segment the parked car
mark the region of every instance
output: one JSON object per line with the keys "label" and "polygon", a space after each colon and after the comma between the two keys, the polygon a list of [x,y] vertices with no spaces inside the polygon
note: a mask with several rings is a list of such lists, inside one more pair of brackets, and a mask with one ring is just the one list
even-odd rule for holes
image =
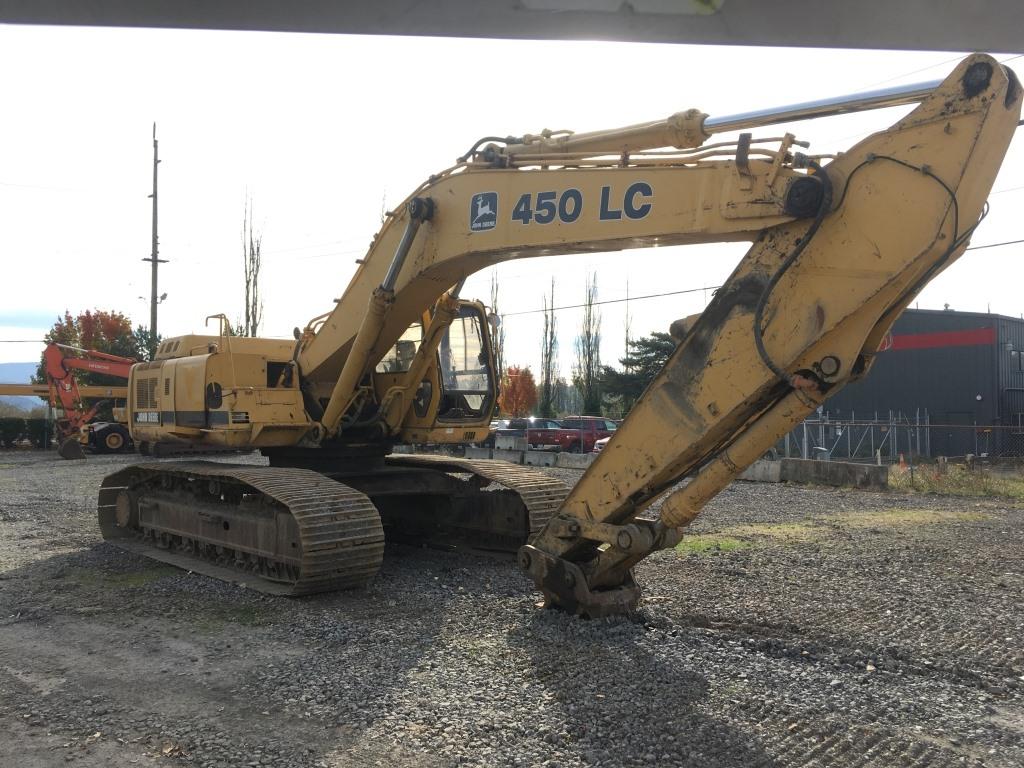
{"label": "parked car", "polygon": [[607,445],[610,439],[610,436],[596,440],[594,444],[593,452],[598,453],[602,451]]}
{"label": "parked car", "polygon": [[574,434],[564,430],[558,420],[530,417],[528,418],[517,418],[508,420],[505,426],[495,429],[493,433],[495,437],[504,436],[525,438],[529,448],[562,449],[573,441]]}
{"label": "parked car", "polygon": [[509,423],[509,419],[499,419],[490,421],[488,436],[479,444],[484,446],[493,448],[495,444],[495,438],[499,430],[507,429]]}
{"label": "parked car", "polygon": [[561,426],[567,430],[574,432],[573,438],[565,449],[572,452],[585,453],[594,452],[596,441],[609,436],[617,429],[618,425],[615,421],[601,417],[583,416],[572,416],[560,419]]}
{"label": "parked car", "polygon": [[554,419],[534,418],[530,420],[527,432],[527,441],[530,448],[537,449],[554,449],[561,450],[565,444],[567,436],[560,423]]}

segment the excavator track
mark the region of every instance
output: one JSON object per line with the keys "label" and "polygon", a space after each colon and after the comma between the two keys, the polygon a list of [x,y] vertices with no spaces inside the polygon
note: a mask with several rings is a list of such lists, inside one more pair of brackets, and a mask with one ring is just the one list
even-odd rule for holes
{"label": "excavator track", "polygon": [[522,501],[528,513],[530,538],[542,529],[551,517],[555,515],[570,489],[564,482],[531,468],[499,460],[483,459],[466,459],[436,455],[413,455],[391,454],[386,461],[391,466],[419,467],[454,473],[467,473],[492,483],[497,483],[515,492]]}
{"label": "excavator track", "polygon": [[379,570],[384,552],[384,533],[378,512],[365,494],[308,469],[249,466],[197,461],[136,464],[106,477],[100,490],[98,510],[100,528],[105,539],[126,550],[216,578],[236,582],[265,593],[279,595],[303,595],[365,586]]}

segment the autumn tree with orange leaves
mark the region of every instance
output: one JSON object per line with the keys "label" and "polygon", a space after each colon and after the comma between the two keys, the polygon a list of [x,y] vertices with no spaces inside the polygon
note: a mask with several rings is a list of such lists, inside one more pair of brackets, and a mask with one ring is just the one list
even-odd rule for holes
{"label": "autumn tree with orange leaves", "polygon": [[502,381],[499,405],[502,413],[515,418],[527,416],[536,407],[538,400],[537,387],[532,373],[528,366],[524,368],[513,366],[507,369]]}
{"label": "autumn tree with orange leaves", "polygon": [[[148,329],[141,326],[133,329],[131,320],[120,312],[95,309],[82,312],[75,316],[66,311],[63,317],[58,317],[54,325],[44,338],[47,343],[52,342],[85,349],[92,349],[141,361],[149,360],[150,336]],[[124,386],[124,380],[91,372],[75,372],[78,383],[102,386]],[[44,366],[41,360],[34,379],[36,383],[46,383]]]}

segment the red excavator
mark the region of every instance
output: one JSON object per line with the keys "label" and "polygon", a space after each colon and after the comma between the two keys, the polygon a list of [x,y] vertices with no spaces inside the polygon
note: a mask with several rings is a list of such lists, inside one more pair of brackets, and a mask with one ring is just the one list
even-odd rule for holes
{"label": "red excavator", "polygon": [[[128,386],[81,385],[76,381],[75,371],[98,373],[127,381],[131,366],[139,361],[91,349],[86,349],[50,342],[43,354],[46,384],[0,384],[0,395],[36,396],[49,398],[50,406],[63,414],[55,420],[60,455],[66,459],[85,459],[85,448],[96,453],[125,453],[134,447],[128,427],[125,406],[128,396]],[[237,453],[237,448],[218,446],[193,446],[144,441],[138,445],[139,453],[156,457],[198,454]],[[93,421],[104,404],[112,400],[122,404],[112,409],[113,421]],[[88,407],[83,399],[101,398]]]}
{"label": "red excavator", "polygon": [[[0,395],[34,396],[47,397],[52,407],[63,412],[56,422],[57,437],[60,443],[60,455],[65,458],[84,458],[84,446],[101,453],[114,453],[130,450],[132,443],[122,407],[114,407],[114,421],[93,421],[101,407],[109,400],[125,402],[127,398],[127,386],[78,385],[74,371],[83,371],[99,373],[127,381],[130,368],[137,360],[89,349],[83,349],[51,342],[44,351],[44,371],[47,381],[46,385],[26,384],[0,384]],[[102,398],[89,407],[84,403],[83,398]]]}
{"label": "red excavator", "polygon": [[[74,374],[76,370],[103,374],[127,381],[131,366],[139,361],[91,349],[83,349],[51,342],[46,348],[43,356],[51,406],[63,409],[63,417],[57,420],[57,429],[60,442],[60,454],[65,458],[84,458],[83,445],[100,452],[113,453],[128,450],[131,446],[131,439],[124,418],[118,419],[116,413],[112,422],[93,422],[105,400],[97,401],[89,408],[82,401],[83,394]],[[113,388],[111,396],[115,399],[127,399],[127,389]],[[66,352],[76,353],[69,356]]]}

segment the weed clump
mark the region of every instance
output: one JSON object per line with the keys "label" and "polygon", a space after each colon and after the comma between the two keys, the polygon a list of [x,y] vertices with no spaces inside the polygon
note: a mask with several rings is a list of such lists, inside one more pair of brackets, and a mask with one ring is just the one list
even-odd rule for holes
{"label": "weed clump", "polygon": [[976,497],[992,496],[1009,498],[1024,502],[1024,476],[999,474],[984,468],[977,468],[970,470],[961,465],[950,465],[944,472],[931,465],[923,465],[914,468],[913,473],[908,469],[895,466],[890,469],[889,485],[892,490],[907,492],[932,493],[946,495]]}

